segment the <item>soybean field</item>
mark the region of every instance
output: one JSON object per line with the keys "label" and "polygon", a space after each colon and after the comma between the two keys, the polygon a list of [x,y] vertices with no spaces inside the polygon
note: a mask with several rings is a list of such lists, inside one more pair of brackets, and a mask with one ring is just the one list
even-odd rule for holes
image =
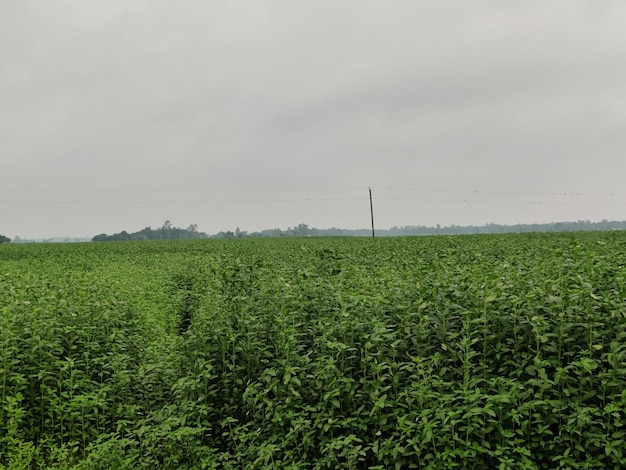
{"label": "soybean field", "polygon": [[339,469],[487,469],[626,468],[626,232],[480,235],[397,238],[305,238],[12,245],[0,245],[0,469]]}

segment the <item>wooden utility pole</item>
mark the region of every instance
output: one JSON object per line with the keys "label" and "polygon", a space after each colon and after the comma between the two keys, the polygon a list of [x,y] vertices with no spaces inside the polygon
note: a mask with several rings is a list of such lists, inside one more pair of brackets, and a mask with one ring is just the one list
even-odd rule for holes
{"label": "wooden utility pole", "polygon": [[371,188],[367,188],[369,189],[370,211],[371,215],[371,224],[372,234],[372,238],[375,238],[374,218],[373,209],[372,195],[372,191]]}

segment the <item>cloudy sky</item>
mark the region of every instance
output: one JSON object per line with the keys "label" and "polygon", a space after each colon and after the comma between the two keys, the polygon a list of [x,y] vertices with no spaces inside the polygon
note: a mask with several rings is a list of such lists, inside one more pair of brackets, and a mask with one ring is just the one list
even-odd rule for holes
{"label": "cloudy sky", "polygon": [[372,188],[377,226],[524,223],[576,220],[626,219],[626,2],[618,0],[429,0],[203,0],[11,1],[0,1],[0,233],[11,237],[86,236],[159,226],[168,219],[177,227],[196,223],[200,231],[253,230],[302,224],[318,227],[365,228],[369,226],[368,186]]}

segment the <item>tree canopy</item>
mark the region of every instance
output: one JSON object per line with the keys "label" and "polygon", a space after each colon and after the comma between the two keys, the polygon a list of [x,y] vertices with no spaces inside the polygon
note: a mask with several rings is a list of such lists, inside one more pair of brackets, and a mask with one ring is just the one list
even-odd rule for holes
{"label": "tree canopy", "polygon": [[198,232],[196,224],[192,224],[186,229],[174,227],[168,219],[162,227],[154,229],[147,227],[139,231],[132,233],[125,231],[112,235],[100,234],[93,237],[92,241],[118,241],[141,240],[177,239],[207,238],[206,233]]}

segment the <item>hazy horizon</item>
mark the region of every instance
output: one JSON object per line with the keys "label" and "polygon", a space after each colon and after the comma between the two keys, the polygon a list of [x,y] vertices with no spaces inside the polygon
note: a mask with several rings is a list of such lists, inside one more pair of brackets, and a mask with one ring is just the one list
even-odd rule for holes
{"label": "hazy horizon", "polygon": [[[471,227],[484,228],[493,225],[501,227],[532,226],[549,226],[559,224],[591,224],[614,223],[625,223],[626,219],[622,220],[614,220],[604,219],[602,220],[564,220],[541,223],[528,223],[500,224],[493,222],[489,222],[482,224],[459,225],[455,224],[443,225],[439,224],[431,225],[414,224],[406,225],[395,225],[387,227],[375,226],[375,233],[384,234],[395,229],[422,228],[447,231],[446,230],[462,229]],[[114,235],[124,232],[131,234],[141,231],[146,228],[157,231],[163,224],[151,226],[127,228],[116,232],[106,231],[97,234],[81,235],[60,234],[44,237],[27,237],[17,234],[17,238],[9,237],[12,241],[28,241],[32,240],[37,241],[69,239],[74,240],[90,240],[97,235]],[[229,232],[234,233],[238,230],[247,236],[254,234],[277,229],[284,232],[295,229],[299,223],[291,226],[275,227],[268,227],[252,230],[238,225],[234,228],[228,228],[215,232],[207,232],[198,227],[194,229],[199,233],[203,233],[210,237]],[[372,227],[368,226],[347,228],[339,226],[323,227],[312,226],[301,221],[309,229],[322,231],[335,229],[349,231],[366,231],[368,237]],[[188,229],[191,224],[177,224],[169,220],[163,222],[170,222],[172,227],[176,229]]]}

